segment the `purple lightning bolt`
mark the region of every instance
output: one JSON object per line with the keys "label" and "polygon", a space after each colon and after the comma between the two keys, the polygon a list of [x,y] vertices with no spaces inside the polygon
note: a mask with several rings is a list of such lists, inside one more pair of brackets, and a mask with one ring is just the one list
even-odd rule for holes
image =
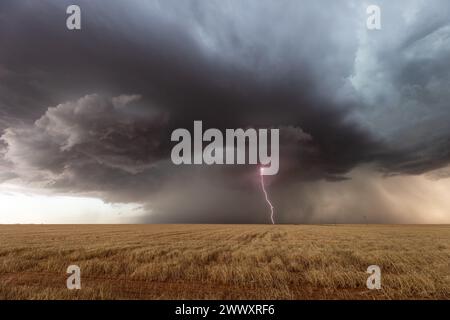
{"label": "purple lightning bolt", "polygon": [[261,183],[262,189],[264,193],[266,202],[267,202],[270,208],[271,214],[270,216],[272,224],[276,224],[274,222],[274,208],[270,201],[268,197],[268,195],[265,188],[264,180],[264,176],[263,171],[264,173],[264,169],[262,166],[260,169]]}

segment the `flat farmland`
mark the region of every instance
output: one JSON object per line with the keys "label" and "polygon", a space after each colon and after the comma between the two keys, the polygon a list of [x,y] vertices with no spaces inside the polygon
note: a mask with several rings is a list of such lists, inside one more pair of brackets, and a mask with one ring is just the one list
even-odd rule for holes
{"label": "flat farmland", "polygon": [[[0,225],[0,299],[450,299],[450,225],[217,225]],[[370,290],[366,288],[367,268],[371,265],[380,265],[382,290]],[[67,290],[66,285],[68,265],[78,265],[81,270],[81,290]]]}

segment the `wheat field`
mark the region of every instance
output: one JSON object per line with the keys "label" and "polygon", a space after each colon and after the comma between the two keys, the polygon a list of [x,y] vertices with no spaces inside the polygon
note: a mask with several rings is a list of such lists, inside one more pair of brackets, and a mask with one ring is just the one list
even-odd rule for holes
{"label": "wheat field", "polygon": [[[450,299],[450,226],[363,225],[108,225],[0,225],[0,299]],[[366,288],[367,267],[374,264],[380,266],[382,273],[382,290],[370,290]],[[81,290],[67,290],[66,285],[68,265],[78,265],[81,269]]]}

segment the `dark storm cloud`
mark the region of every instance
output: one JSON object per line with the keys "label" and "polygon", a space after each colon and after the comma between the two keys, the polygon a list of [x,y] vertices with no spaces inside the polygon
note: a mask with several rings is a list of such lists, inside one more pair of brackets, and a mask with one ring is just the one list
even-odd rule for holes
{"label": "dark storm cloud", "polygon": [[[144,112],[133,107],[141,97],[134,95],[124,95],[109,99],[96,95],[88,95],[75,102],[70,102],[50,108],[31,126],[23,125],[6,129],[2,137],[4,155],[3,159],[13,164],[22,180],[32,182],[45,182],[47,186],[68,191],[73,190],[114,192],[116,197],[122,188],[148,189],[155,187],[151,175],[160,161],[164,159],[167,147],[165,138],[169,133],[165,132],[168,119],[165,113],[147,108]],[[146,172],[145,177],[139,174]]]}
{"label": "dark storm cloud", "polygon": [[450,85],[450,22],[448,18],[450,14],[450,5],[442,1],[434,1],[427,5],[412,1],[390,4],[382,1],[384,21],[383,29],[390,32],[380,32],[374,37],[364,33],[361,37],[351,80],[362,103],[356,112],[359,122],[365,123],[369,131],[382,139],[390,151],[384,158],[384,165],[389,172],[419,174],[445,166],[450,162],[450,110],[448,101],[450,97],[448,89]]}
{"label": "dark storm cloud", "polygon": [[[313,1],[250,1],[234,2],[212,1],[114,1],[3,1],[0,5],[0,130],[4,130],[0,150],[4,156],[1,165],[11,173],[2,179],[14,177],[67,192],[94,192],[111,201],[134,201],[146,203],[155,221],[205,222],[264,221],[258,214],[262,209],[254,179],[255,168],[214,168],[176,167],[170,163],[170,132],[177,127],[191,128],[194,120],[203,120],[205,127],[227,128],[248,127],[281,127],[280,174],[269,182],[283,200],[295,181],[344,181],[349,171],[362,164],[371,163],[386,174],[421,173],[448,165],[450,145],[448,98],[450,48],[448,44],[449,29],[445,15],[450,6],[442,0],[426,7],[416,1],[393,5],[382,1],[384,30],[371,34],[365,30],[365,7],[354,1],[317,3]],[[71,3],[82,7],[82,31],[68,31],[65,27],[65,9]],[[303,197],[302,212],[313,212],[317,202]],[[437,14],[434,24],[426,23]],[[186,215],[179,217],[180,207]]]}
{"label": "dark storm cloud", "polygon": [[[36,73],[29,76],[45,90],[58,91],[52,97],[70,92],[69,97],[76,92],[91,93],[94,87],[96,93],[105,92],[119,94],[126,92],[136,92],[142,95],[145,102],[159,106],[170,114],[172,127],[190,127],[194,119],[201,119],[208,126],[221,128],[292,125],[300,127],[312,135],[324,154],[322,160],[330,171],[344,172],[361,160],[374,145],[363,130],[345,122],[348,106],[334,106],[323,89],[317,87],[319,79],[315,79],[303,59],[312,59],[311,50],[297,44],[281,43],[273,49],[270,45],[269,39],[259,40],[254,32],[267,28],[267,24],[251,15],[254,26],[243,21],[240,29],[233,27],[232,19],[224,19],[219,7],[204,5],[200,2],[191,2],[187,5],[174,4],[159,10],[169,13],[171,8],[181,6],[179,16],[171,18],[150,10],[146,16],[139,12],[139,6],[147,7],[139,0],[130,12],[121,10],[122,6],[119,2],[109,5],[107,10],[101,10],[99,2],[79,2],[84,12],[84,30],[79,33],[70,33],[59,25],[63,17],[57,17],[65,5],[25,5],[21,2],[12,4],[12,15],[19,15],[28,22],[24,25],[15,19],[9,19],[9,32],[2,59],[7,60],[9,69],[23,70],[27,65]],[[208,28],[211,33],[208,37],[219,36],[216,50],[207,51],[191,31],[200,28]],[[324,36],[316,51],[322,60],[334,56],[335,52],[327,52],[326,44],[334,40]],[[266,35],[272,39],[288,31],[289,25],[281,25],[278,30],[269,31]],[[345,64],[350,65],[353,57],[349,55],[337,61],[329,62],[329,66]],[[270,15],[271,4],[248,7]],[[283,13],[285,9],[296,6],[294,2],[285,2],[286,8],[278,8],[273,18]],[[350,144],[354,145],[351,156],[337,150]],[[222,17],[217,24],[207,18],[208,14]],[[325,23],[333,14],[325,12],[321,20]],[[313,38],[302,43],[309,46],[313,44]],[[46,12],[43,18],[38,14],[44,7]],[[337,159],[342,155],[351,160]],[[240,8],[235,8],[232,13],[237,14]],[[327,29],[326,22],[320,29]],[[335,141],[330,141],[329,136],[333,136]],[[43,38],[37,35],[48,34]],[[307,23],[298,27],[305,28]],[[30,24],[35,27],[30,31]]]}

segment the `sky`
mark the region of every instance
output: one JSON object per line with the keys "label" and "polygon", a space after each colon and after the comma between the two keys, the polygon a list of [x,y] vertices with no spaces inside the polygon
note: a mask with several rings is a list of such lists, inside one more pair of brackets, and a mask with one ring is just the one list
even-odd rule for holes
{"label": "sky", "polygon": [[[277,175],[265,177],[266,188],[274,206],[277,223],[450,223],[450,18],[450,3],[446,0],[370,1],[244,0],[153,1],[45,0],[1,0],[0,5],[0,223],[270,223],[269,210],[260,186],[259,168],[254,165],[174,165],[171,160],[171,133],[178,128],[192,129],[194,120],[202,120],[204,128],[276,128],[280,130],[280,169]],[[81,8],[81,30],[68,30],[66,8],[74,3]],[[381,7],[381,30],[368,30],[366,8],[373,4]]]}

